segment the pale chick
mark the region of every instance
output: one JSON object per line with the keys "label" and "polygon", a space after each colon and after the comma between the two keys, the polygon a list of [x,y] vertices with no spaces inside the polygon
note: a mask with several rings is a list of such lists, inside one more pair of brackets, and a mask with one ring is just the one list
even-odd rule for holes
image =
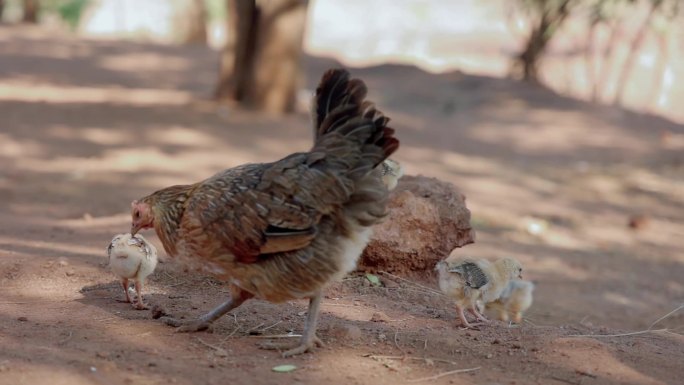
{"label": "pale chick", "polygon": [[522,266],[518,261],[512,258],[503,258],[493,262],[484,259],[464,258],[456,258],[452,252],[451,256],[445,260],[438,263],[436,267],[439,277],[439,286],[443,293],[455,300],[457,313],[462,325],[468,328],[473,326],[465,317],[464,310],[469,310],[479,321],[488,322],[490,321],[480,313],[477,307],[477,302],[489,303],[499,298],[511,279],[521,278]]}
{"label": "pale chick", "polygon": [[[112,272],[121,278],[121,283],[125,293],[126,298],[126,302],[131,303],[135,309],[142,310],[147,308],[142,299],[142,290],[145,279],[153,272],[157,264],[157,249],[141,235],[137,234],[133,238],[130,233],[116,235],[111,241],[107,249],[107,253],[109,260],[109,265]],[[129,280],[134,282],[137,295],[137,299],[135,303],[131,300],[128,290],[129,286]]]}
{"label": "pale chick", "polygon": [[529,281],[516,279],[510,281],[497,300],[489,303],[485,304],[486,308],[496,311],[500,320],[505,321],[509,321],[509,314],[514,323],[520,323],[524,312],[532,305],[533,299],[533,292],[535,285]]}
{"label": "pale chick", "polygon": [[381,170],[382,180],[389,191],[393,190],[397,185],[400,178],[404,175],[403,168],[400,163],[394,160],[388,158],[383,161],[377,168]]}

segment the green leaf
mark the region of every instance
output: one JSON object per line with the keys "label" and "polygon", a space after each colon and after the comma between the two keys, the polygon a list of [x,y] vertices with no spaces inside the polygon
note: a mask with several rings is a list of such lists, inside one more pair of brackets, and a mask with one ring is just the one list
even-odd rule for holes
{"label": "green leaf", "polygon": [[368,273],[367,272],[366,277],[374,286],[381,286],[381,282],[379,278],[377,276],[373,274]]}
{"label": "green leaf", "polygon": [[290,364],[286,364],[284,365],[279,365],[272,368],[273,371],[276,372],[284,373],[293,371],[297,369],[298,368],[294,365]]}

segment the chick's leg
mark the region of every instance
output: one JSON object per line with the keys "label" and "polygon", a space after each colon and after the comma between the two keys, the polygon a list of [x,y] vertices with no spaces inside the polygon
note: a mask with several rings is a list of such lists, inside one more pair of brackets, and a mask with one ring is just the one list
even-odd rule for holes
{"label": "chick's leg", "polygon": [[456,305],[456,307],[457,313],[462,325],[467,328],[472,328],[473,326],[474,325],[470,324],[465,316],[464,311],[462,306]]}
{"label": "chick's leg", "polygon": [[122,286],[125,294],[125,302],[130,303],[132,303],[132,301],[130,297],[128,289],[129,287],[129,280],[126,278],[122,278],[121,283]]}
{"label": "chick's leg", "polygon": [[[314,347],[321,347],[325,345],[323,343],[316,335],[318,316],[322,299],[322,293],[320,291],[310,299],[306,322],[301,340],[299,345],[282,353],[282,357],[290,357],[312,351]],[[264,349],[286,349],[293,345],[287,344],[280,344],[271,342],[263,344],[260,347]]]}
{"label": "chick's leg", "polygon": [[176,327],[178,332],[194,332],[208,329],[212,323],[231,310],[239,306],[247,300],[254,296],[250,293],[245,291],[236,286],[232,285],[230,287],[231,295],[229,299],[212,310],[195,320],[189,321],[183,321],[173,318],[164,318],[163,321],[168,325]]}
{"label": "chick's leg", "polygon": [[491,321],[488,319],[483,315],[479,312],[475,304],[473,304],[469,309],[470,312],[479,320],[483,322],[488,323]]}
{"label": "chick's leg", "polygon": [[143,285],[141,281],[136,280],[135,283],[135,288],[137,296],[137,300],[133,307],[138,310],[144,310],[149,308],[143,303],[142,296],[142,287]]}

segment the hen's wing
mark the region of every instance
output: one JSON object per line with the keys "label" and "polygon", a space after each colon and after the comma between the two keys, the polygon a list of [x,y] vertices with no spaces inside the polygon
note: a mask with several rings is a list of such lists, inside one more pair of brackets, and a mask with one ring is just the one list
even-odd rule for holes
{"label": "hen's wing", "polygon": [[307,246],[316,236],[316,225],[322,216],[328,213],[347,199],[351,193],[350,181],[328,172],[306,166],[310,154],[296,154],[276,163],[247,165],[218,174],[199,185],[187,205],[189,227],[192,239],[200,239],[209,233],[213,241],[218,242],[221,249],[235,256],[237,261],[245,263],[255,263],[261,255],[296,250]]}
{"label": "hen's wing", "polygon": [[476,289],[478,289],[484,286],[488,283],[487,277],[483,270],[476,264],[472,262],[464,262],[464,263],[451,267],[447,271],[460,274],[463,278],[467,286]]}

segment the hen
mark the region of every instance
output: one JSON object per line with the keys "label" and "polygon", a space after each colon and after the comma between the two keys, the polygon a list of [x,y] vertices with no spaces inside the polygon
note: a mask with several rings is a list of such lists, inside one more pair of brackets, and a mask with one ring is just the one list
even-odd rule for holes
{"label": "hen", "polygon": [[325,72],[316,91],[313,102],[314,145],[309,152],[295,153],[273,163],[248,164],[225,170],[201,182],[165,188],[132,203],[132,235],[143,229],[154,228],[168,254],[202,266],[230,284],[230,299],[193,322],[167,321],[182,331],[204,330],[216,319],[253,297],[277,303],[298,298],[309,298],[309,307],[303,334],[299,345],[285,352],[285,356],[303,353],[322,343],[316,336],[316,326],[323,289],[332,281],[340,278],[353,269],[371,234],[371,227],[385,217],[388,190],[382,182],[380,164],[399,147],[392,128],[387,127],[388,119],[365,100],[367,89],[363,81],[349,78],[348,71],[338,69]]}
{"label": "hen", "polygon": [[459,258],[448,258],[438,263],[436,267],[439,277],[439,286],[443,293],[455,300],[458,316],[464,327],[473,327],[467,320],[464,313],[464,309],[468,309],[479,321],[489,322],[477,309],[477,301],[481,301],[486,304],[498,299],[510,280],[522,277],[522,266],[518,261],[512,258],[502,258],[492,263],[483,259]]}
{"label": "hen", "polygon": [[[133,304],[134,308],[142,310],[147,308],[143,302],[142,297],[142,290],[145,280],[154,270],[157,264],[157,249],[141,235],[119,234],[114,237],[107,248],[107,253],[109,261],[109,266],[113,273],[121,278],[121,283],[125,293],[126,302]],[[134,282],[137,295],[137,300],[134,304],[129,295],[129,279]]]}

